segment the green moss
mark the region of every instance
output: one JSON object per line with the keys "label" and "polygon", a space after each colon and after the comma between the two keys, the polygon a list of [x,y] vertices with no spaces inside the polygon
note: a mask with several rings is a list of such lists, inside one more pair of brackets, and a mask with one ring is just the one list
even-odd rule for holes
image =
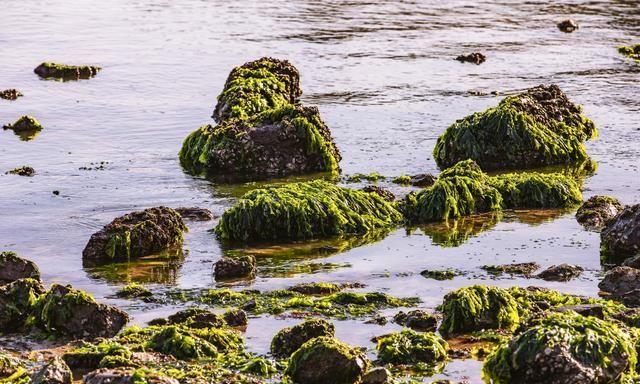
{"label": "green moss", "polygon": [[518,382],[524,382],[545,370],[549,380],[553,380],[555,375],[565,375],[569,372],[563,373],[563,367],[556,367],[553,371],[543,363],[540,357],[548,355],[548,351],[554,351],[556,347],[560,348],[585,369],[598,369],[597,375],[601,378],[595,380],[620,379],[619,373],[629,376],[634,376],[637,357],[633,342],[628,334],[613,323],[590,317],[581,316],[573,312],[560,314],[551,314],[537,325],[514,337],[510,342],[503,344],[488,357],[483,368],[484,375],[494,383],[499,384]]}
{"label": "green moss", "polygon": [[434,157],[441,168],[447,168],[462,160],[473,159],[484,169],[519,168],[570,163],[588,158],[583,142],[596,136],[597,131],[593,122],[584,116],[580,107],[570,102],[558,87],[553,85],[536,87],[518,95],[505,97],[495,108],[491,108],[481,113],[475,113],[452,124],[438,140],[434,150]]}
{"label": "green moss", "polygon": [[380,180],[384,180],[385,176],[380,174],[376,172],[373,172],[368,174],[358,173],[347,177],[346,182],[351,183],[355,183],[360,182],[364,180],[370,182],[376,182]]}
{"label": "green moss", "polygon": [[623,55],[637,61],[640,61],[640,44],[634,44],[636,45],[626,46],[622,46],[618,47],[618,52]]}
{"label": "green moss", "polygon": [[529,276],[539,269],[540,269],[540,265],[534,262],[528,262],[526,263],[520,263],[497,265],[485,265],[480,268],[484,270],[491,274],[496,275],[501,275],[505,273],[513,275],[522,275]]}
{"label": "green moss", "polygon": [[289,288],[289,290],[303,294],[310,295],[325,295],[337,293],[343,289],[341,285],[325,282],[312,282],[310,283],[302,283]]}
{"label": "green moss", "polygon": [[431,364],[446,360],[447,356],[448,344],[439,336],[431,332],[416,332],[410,329],[406,329],[400,332],[396,332],[382,337],[378,339],[376,348],[380,361],[384,363],[397,364],[411,364],[424,363]]}
{"label": "green moss", "polygon": [[12,124],[4,125],[3,129],[10,129],[17,133],[25,132],[38,131],[44,129],[38,120],[31,116],[24,115],[19,118]]}
{"label": "green moss", "polygon": [[36,307],[38,296],[43,289],[40,283],[36,280],[28,278],[26,279],[21,279],[0,287],[0,333],[8,333],[23,330],[32,323],[32,317],[36,311]]}
{"label": "green moss", "polygon": [[582,196],[579,183],[573,178],[559,174],[523,173],[513,173],[487,178],[488,184],[497,189],[502,196],[503,207],[507,209],[538,208],[561,208],[574,206],[582,203]]}
{"label": "green moss", "polygon": [[142,285],[135,283],[131,283],[121,288],[116,292],[116,296],[122,298],[147,298],[153,295],[151,291]]}
{"label": "green moss", "polygon": [[97,304],[95,300],[91,295],[84,291],[73,289],[69,286],[65,294],[61,296],[57,293],[59,285],[54,283],[46,294],[39,297],[36,304],[36,323],[47,331],[56,332],[56,324],[63,324],[74,316],[73,312],[77,306],[89,304]]}
{"label": "green moss", "polygon": [[331,337],[335,336],[335,328],[333,324],[323,319],[317,318],[310,318],[301,323],[294,326],[285,328],[276,333],[272,340],[270,348],[272,355],[280,358],[288,358],[306,342],[314,338],[322,336]]}
{"label": "green moss", "polygon": [[394,227],[403,219],[394,206],[377,195],[336,186],[324,181],[318,180],[309,182],[297,183],[254,190],[246,194],[230,209],[224,213],[216,229],[217,236],[223,240],[243,241],[266,240],[293,240],[335,236],[349,234],[363,234],[371,230]]}
{"label": "green moss", "polygon": [[217,348],[212,344],[205,340],[193,335],[188,331],[175,326],[169,326],[162,329],[151,337],[147,346],[151,350],[174,356],[176,358],[182,360],[200,359],[208,357],[215,357],[218,352]]}

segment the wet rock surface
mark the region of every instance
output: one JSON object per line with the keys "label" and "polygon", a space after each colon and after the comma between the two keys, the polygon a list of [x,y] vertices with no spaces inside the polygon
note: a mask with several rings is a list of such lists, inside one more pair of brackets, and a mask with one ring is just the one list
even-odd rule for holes
{"label": "wet rock surface", "polygon": [[183,219],[187,220],[200,221],[206,221],[213,220],[215,217],[211,211],[207,209],[203,208],[193,207],[179,207],[174,210],[179,213]]}
{"label": "wet rock surface", "polygon": [[38,370],[31,378],[31,384],[71,384],[73,375],[70,369],[64,361],[58,357],[55,358]]}
{"label": "wet rock surface", "polygon": [[432,186],[436,181],[437,177],[432,174],[418,174],[411,176],[411,177],[410,181],[411,185],[424,188]]}
{"label": "wet rock surface", "polygon": [[214,274],[216,281],[245,278],[253,278],[256,274],[256,260],[254,256],[248,255],[235,258],[228,257],[224,257],[215,263],[214,268]]}
{"label": "wet rock surface", "polygon": [[271,353],[278,358],[288,358],[305,343],[310,340],[321,336],[330,337],[335,337],[335,328],[333,324],[323,319],[317,318],[315,319],[309,319],[297,325],[280,330],[274,337],[271,343]]}
{"label": "wet rock surface", "polygon": [[21,176],[31,177],[35,175],[35,169],[29,166],[23,166],[21,167],[15,168],[6,172],[5,174],[9,174]]}
{"label": "wet rock surface", "polygon": [[475,52],[473,53],[467,54],[463,54],[456,57],[456,60],[461,62],[465,62],[472,63],[477,65],[482,64],[485,60],[486,62],[486,56],[483,54],[479,52]]}
{"label": "wet rock surface", "polygon": [[39,269],[36,264],[29,260],[19,257],[16,252],[8,251],[0,252],[0,285],[10,283],[19,279],[28,278],[40,280],[40,274]]}
{"label": "wet rock surface", "polygon": [[435,331],[437,326],[437,317],[423,310],[418,309],[407,312],[401,311],[394,316],[394,322],[396,323],[417,331]]}
{"label": "wet rock surface", "polygon": [[450,270],[424,270],[419,273],[424,277],[430,279],[439,280],[437,281],[452,280],[456,275],[455,271]]}
{"label": "wet rock surface", "polygon": [[144,383],[151,384],[179,384],[179,382],[175,379],[164,377],[158,374],[153,374],[145,375],[144,372],[138,372],[132,368],[106,368],[97,370],[86,375],[83,380],[83,384],[137,384],[141,383],[141,380],[145,380]]}
{"label": "wet rock surface", "polygon": [[600,319],[604,319],[605,315],[604,313],[604,309],[603,305],[599,304],[580,304],[578,305],[569,305],[560,307],[554,310],[557,312],[561,312],[572,311],[577,313],[583,316],[592,316]]}
{"label": "wet rock surface", "polygon": [[571,19],[566,19],[557,24],[558,29],[562,31],[562,32],[569,33],[573,32],[579,28],[578,24],[575,20]]}
{"label": "wet rock surface", "polygon": [[580,206],[576,214],[576,218],[579,223],[584,226],[591,229],[600,229],[611,219],[624,209],[623,205],[616,199],[608,196],[592,196]]}
{"label": "wet rock surface", "polygon": [[537,277],[547,281],[554,281],[565,282],[580,276],[584,270],[582,267],[565,263],[557,265],[554,265],[546,269],[538,274]]}
{"label": "wet rock surface", "polygon": [[49,62],[44,62],[34,69],[34,72],[39,76],[46,79],[51,78],[62,80],[73,80],[88,79],[95,76],[101,69],[100,67],[92,66],[78,66],[61,64]]}
{"label": "wet rock surface", "polygon": [[640,254],[640,204],[636,204],[625,208],[614,218],[608,221],[601,232],[601,259],[603,263],[620,264],[626,259]]}
{"label": "wet rock surface", "polygon": [[23,94],[22,93],[15,89],[6,89],[1,91],[0,92],[0,97],[1,99],[10,100],[18,100],[16,99],[23,96]]}

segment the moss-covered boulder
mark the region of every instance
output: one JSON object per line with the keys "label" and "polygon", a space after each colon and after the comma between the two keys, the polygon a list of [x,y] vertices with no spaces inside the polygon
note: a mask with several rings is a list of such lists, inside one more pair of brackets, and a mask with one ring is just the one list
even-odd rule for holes
{"label": "moss-covered boulder", "polygon": [[354,384],[359,382],[362,376],[367,370],[369,366],[369,361],[363,352],[336,339],[328,337],[318,337],[307,342],[291,356],[287,369],[285,373],[292,379],[293,383],[302,384]]}
{"label": "moss-covered boulder", "polygon": [[605,264],[621,264],[624,260],[640,254],[640,204],[636,204],[625,208],[614,218],[608,221],[601,232],[601,261]]}
{"label": "moss-covered boulder", "polygon": [[183,234],[187,229],[180,215],[171,208],[160,206],[142,211],[130,213],[115,219],[99,231],[93,234],[83,250],[83,260],[86,265],[90,265],[113,261],[133,259],[158,253],[173,247],[181,246],[183,241]]}
{"label": "moss-covered boulder", "polygon": [[618,52],[623,55],[637,61],[640,61],[640,44],[634,44],[636,45],[626,46],[622,46],[618,47]]}
{"label": "moss-covered boulder", "polygon": [[25,329],[29,323],[29,319],[34,313],[38,296],[44,293],[44,288],[39,281],[32,279],[21,279],[0,287],[0,333],[8,333],[21,331]]}
{"label": "moss-covered boulder", "polygon": [[178,380],[164,376],[159,373],[146,369],[139,369],[128,367],[122,368],[104,368],[91,372],[84,377],[83,383],[86,384],[179,384]]}
{"label": "moss-covered boulder", "polygon": [[462,160],[473,159],[485,170],[509,168],[526,168],[557,164],[567,164],[584,160],[588,158],[583,142],[598,135],[594,123],[583,115],[581,107],[572,103],[556,85],[546,86],[542,85],[530,89],[520,94],[506,97],[497,106],[480,113],[475,113],[455,122],[439,138],[434,150],[434,157],[440,168],[447,168]]}
{"label": "moss-covered boulder", "polygon": [[61,64],[50,62],[44,62],[34,69],[34,72],[39,76],[43,78],[52,78],[62,80],[71,80],[88,79],[95,76],[102,68],[95,66],[78,66]]}
{"label": "moss-covered boulder", "polygon": [[217,348],[207,340],[203,339],[184,329],[176,326],[167,326],[153,335],[148,344],[148,348],[151,350],[173,356],[178,359],[183,360],[188,360],[199,359],[209,357],[215,357],[218,353]]}
{"label": "moss-covered boulder", "polygon": [[70,287],[54,284],[47,293],[38,298],[35,312],[37,325],[46,330],[57,334],[80,338],[112,337],[118,333],[128,321],[129,317],[126,313],[116,307],[98,303],[87,293]]}
{"label": "moss-covered boulder", "polygon": [[606,223],[609,220],[616,216],[616,215],[625,208],[618,199],[608,196],[595,195],[591,197],[580,206],[576,214],[576,219],[580,224],[589,229],[601,229]]}
{"label": "moss-covered boulder", "polygon": [[19,136],[23,140],[27,141],[33,139],[43,128],[43,127],[38,120],[31,116],[24,115],[19,118],[13,123],[5,124],[3,127],[4,130],[13,130],[15,134]]}
{"label": "moss-covered boulder", "polygon": [[362,234],[375,229],[389,228],[401,222],[402,216],[394,206],[377,195],[337,186],[322,180],[296,183],[257,189],[246,194],[231,208],[224,213],[216,229],[217,236],[223,240],[239,241],[272,240],[296,240],[353,234]]}
{"label": "moss-covered boulder", "polygon": [[128,362],[133,365],[131,359],[133,355],[129,348],[115,341],[103,341],[93,344],[82,341],[79,345],[63,354],[62,358],[69,367],[73,370],[88,371],[97,369],[103,367],[109,362],[119,361],[122,362]]}
{"label": "moss-covered boulder", "polygon": [[64,361],[64,360],[58,357],[55,357],[39,369],[31,376],[31,384],[71,384],[73,376],[71,370]]}
{"label": "moss-covered boulder", "polygon": [[485,378],[496,384],[520,383],[543,384],[606,383],[621,383],[624,375],[630,376],[634,375],[637,358],[634,342],[627,332],[611,322],[601,320],[594,317],[586,317],[571,311],[559,314],[551,314],[538,324],[515,336],[508,342],[496,349],[487,359],[483,368]]}
{"label": "moss-covered boulder", "polygon": [[502,197],[502,207],[508,209],[540,209],[563,208],[575,206],[582,202],[582,195],[580,189],[580,183],[574,178],[561,174],[550,174],[528,172],[524,173],[516,173],[506,174],[487,178],[487,184],[497,189]]}
{"label": "moss-covered boulder", "polygon": [[288,358],[306,342],[314,338],[323,336],[330,337],[335,337],[335,328],[333,324],[321,318],[312,318],[294,326],[285,328],[279,331],[273,338],[271,344],[271,352],[275,357],[282,358]]}
{"label": "moss-covered boulder", "polygon": [[116,292],[115,296],[119,298],[123,298],[132,299],[136,298],[149,299],[154,295],[149,289],[144,286],[140,284],[135,283],[131,283],[121,288]]}
{"label": "moss-covered boulder", "polygon": [[431,332],[416,332],[412,330],[406,329],[400,332],[397,332],[378,338],[376,347],[379,360],[384,363],[408,365],[422,363],[433,364],[447,359],[448,344],[439,336]]}
{"label": "moss-covered boulder", "polygon": [[249,255],[245,255],[238,257],[224,257],[217,261],[214,266],[214,276],[216,281],[220,281],[234,279],[250,279],[255,277],[257,269],[255,256]]}
{"label": "moss-covered boulder", "polygon": [[40,280],[40,273],[36,264],[31,261],[19,257],[15,252],[9,251],[0,252],[0,285],[12,282],[19,279],[28,278]]}
{"label": "moss-covered boulder", "polygon": [[494,287],[476,285],[459,289],[449,293],[445,297],[441,307],[444,317],[439,329],[440,333],[447,337],[463,333],[469,333],[486,329],[500,329],[513,330],[520,322],[519,308],[516,300],[509,291]]}

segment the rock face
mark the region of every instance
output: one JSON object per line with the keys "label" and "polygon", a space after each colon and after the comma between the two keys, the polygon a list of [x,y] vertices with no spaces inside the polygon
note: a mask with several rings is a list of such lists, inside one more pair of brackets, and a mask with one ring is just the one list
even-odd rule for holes
{"label": "rock face", "polygon": [[456,60],[462,62],[467,62],[472,63],[477,65],[482,64],[485,60],[486,62],[486,57],[483,53],[475,52],[473,53],[460,55],[456,57]]}
{"label": "rock face", "polygon": [[403,331],[390,334],[379,338],[377,342],[377,350],[379,359],[384,363],[399,364],[414,364],[423,363],[432,364],[447,359],[448,344],[439,336],[431,332],[421,333],[410,330],[403,330]]}
{"label": "rock face", "polygon": [[179,207],[174,210],[179,213],[183,219],[197,221],[206,221],[213,220],[215,217],[211,211],[207,209],[203,208],[191,207]]}
{"label": "rock face", "polygon": [[44,292],[44,288],[39,281],[32,279],[21,279],[0,287],[0,328],[1,332],[5,333],[22,331],[26,326],[29,318],[34,312],[38,296]]}
{"label": "rock face", "polygon": [[295,326],[284,328],[277,333],[272,340],[271,345],[271,353],[278,358],[288,358],[305,343],[310,340],[321,336],[330,337],[334,337],[335,333],[335,328],[333,324],[321,318],[314,318],[306,320],[302,323]]}
{"label": "rock face", "polygon": [[173,247],[181,246],[183,241],[183,234],[187,229],[180,215],[173,209],[161,206],[154,208],[150,208],[143,211],[130,213],[115,219],[101,230],[92,235],[83,252],[83,261],[88,264],[130,259],[155,254]]}
{"label": "rock face", "polygon": [[640,270],[625,266],[617,266],[606,273],[603,279],[598,286],[600,290],[609,294],[614,298],[621,300],[628,306],[636,307],[640,306]]}
{"label": "rock face", "polygon": [[554,265],[548,268],[537,275],[537,277],[547,281],[554,281],[565,282],[570,280],[581,275],[584,270],[582,267],[565,263],[558,265]]}
{"label": "rock face", "polygon": [[33,384],[72,384],[72,372],[65,362],[60,357],[55,357],[55,358],[36,372],[34,374],[31,379]]}
{"label": "rock face", "polygon": [[608,196],[592,196],[580,206],[576,214],[576,218],[579,223],[587,228],[594,229],[601,229],[606,223],[606,222],[616,216],[624,208],[620,202],[616,199]]}
{"label": "rock face", "polygon": [[359,350],[332,338],[326,337],[320,337],[311,340],[305,344],[291,356],[286,373],[296,384],[357,384],[369,366],[369,362],[365,355]]}
{"label": "rock face", "polygon": [[570,33],[578,29],[579,27],[578,23],[575,21],[571,19],[566,19],[568,20],[564,20],[557,25],[559,30],[566,33]]}
{"label": "rock face", "polygon": [[0,97],[1,99],[10,100],[15,100],[19,97],[22,97],[23,95],[22,93],[15,89],[5,89],[7,90],[0,91]]}
{"label": "rock face", "polygon": [[394,316],[394,320],[397,324],[402,325],[417,331],[435,331],[437,326],[437,318],[433,315],[426,312],[422,310],[413,310],[406,313],[401,311]]}
{"label": "rock face", "polygon": [[601,261],[604,263],[619,264],[626,259],[640,254],[640,204],[636,204],[625,208],[614,218],[607,222],[601,233]]}
{"label": "rock face", "polygon": [[40,273],[36,264],[31,261],[19,257],[15,252],[8,251],[0,252],[0,285],[10,283],[19,279],[28,278],[40,280]]}
{"label": "rock face", "polygon": [[214,269],[214,275],[216,281],[245,278],[254,278],[256,274],[256,261],[255,256],[247,255],[235,258],[224,257],[216,262]]}
{"label": "rock face", "polygon": [[596,136],[597,131],[592,121],[582,115],[582,109],[568,100],[565,94],[555,85],[546,86],[542,85],[530,89],[518,95],[505,97],[495,108],[491,108],[481,113],[475,113],[455,122],[438,140],[434,152],[434,157],[440,168],[447,168],[462,160],[473,159],[484,170],[512,168],[528,168],[548,165],[576,163],[588,159],[583,142]]}
{"label": "rock face", "polygon": [[617,327],[614,323],[600,320],[594,317],[584,317],[572,311],[560,314],[551,314],[540,323],[515,336],[507,343],[500,346],[487,358],[483,370],[486,377],[496,384],[518,383],[545,384],[603,383],[614,383],[622,374],[632,372],[637,359],[634,343],[625,331]]}
{"label": "rock face", "polygon": [[288,62],[270,58],[263,58],[233,69],[226,82],[223,92],[219,95],[213,118],[218,122],[217,126],[205,125],[188,136],[184,141],[180,154],[181,164],[190,172],[225,177],[258,178],[327,171],[339,171],[338,164],[341,158],[328,129],[321,119],[317,108],[301,106],[297,101],[301,94],[298,70]]}
{"label": "rock face", "polygon": [[39,299],[36,311],[36,318],[37,324],[47,331],[54,332],[58,334],[81,338],[113,337],[120,331],[127,322],[129,318],[126,313],[115,307],[97,303],[93,298],[84,292],[73,289],[69,286],[65,286],[54,284],[46,294]]}
{"label": "rock face", "polygon": [[154,384],[180,384],[176,379],[161,376],[157,374],[147,374],[143,371],[137,371],[132,368],[116,368],[112,369],[108,368],[104,368],[91,372],[85,376],[83,382],[85,384],[137,384],[141,383]]}
{"label": "rock face", "polygon": [[100,67],[92,66],[77,66],[53,63],[51,62],[44,62],[34,69],[34,72],[39,76],[43,78],[53,78],[61,80],[71,80],[88,79],[96,75],[101,69]]}

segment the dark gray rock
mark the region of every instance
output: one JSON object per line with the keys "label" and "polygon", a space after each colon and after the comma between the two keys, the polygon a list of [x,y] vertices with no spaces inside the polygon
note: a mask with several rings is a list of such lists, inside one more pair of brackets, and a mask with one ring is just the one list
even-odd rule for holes
{"label": "dark gray rock", "polygon": [[72,384],[72,372],[65,362],[60,357],[56,357],[36,372],[34,374],[31,378],[33,384]]}
{"label": "dark gray rock", "polygon": [[247,255],[235,258],[225,257],[217,261],[214,267],[214,275],[216,281],[233,279],[252,278],[256,276],[256,260],[254,256]]}
{"label": "dark gray rock", "polygon": [[21,258],[14,252],[9,251],[0,252],[0,284],[4,284],[25,278],[31,278],[36,280],[40,280],[40,273],[36,264],[31,261]]}
{"label": "dark gray rock", "polygon": [[547,281],[552,281],[565,282],[570,280],[581,275],[584,270],[582,267],[565,263],[558,265],[554,265],[539,273],[537,277]]}
{"label": "dark gray rock", "polygon": [[603,263],[618,264],[629,258],[640,254],[640,204],[636,204],[625,208],[615,217],[607,222],[601,233],[601,259]]}

